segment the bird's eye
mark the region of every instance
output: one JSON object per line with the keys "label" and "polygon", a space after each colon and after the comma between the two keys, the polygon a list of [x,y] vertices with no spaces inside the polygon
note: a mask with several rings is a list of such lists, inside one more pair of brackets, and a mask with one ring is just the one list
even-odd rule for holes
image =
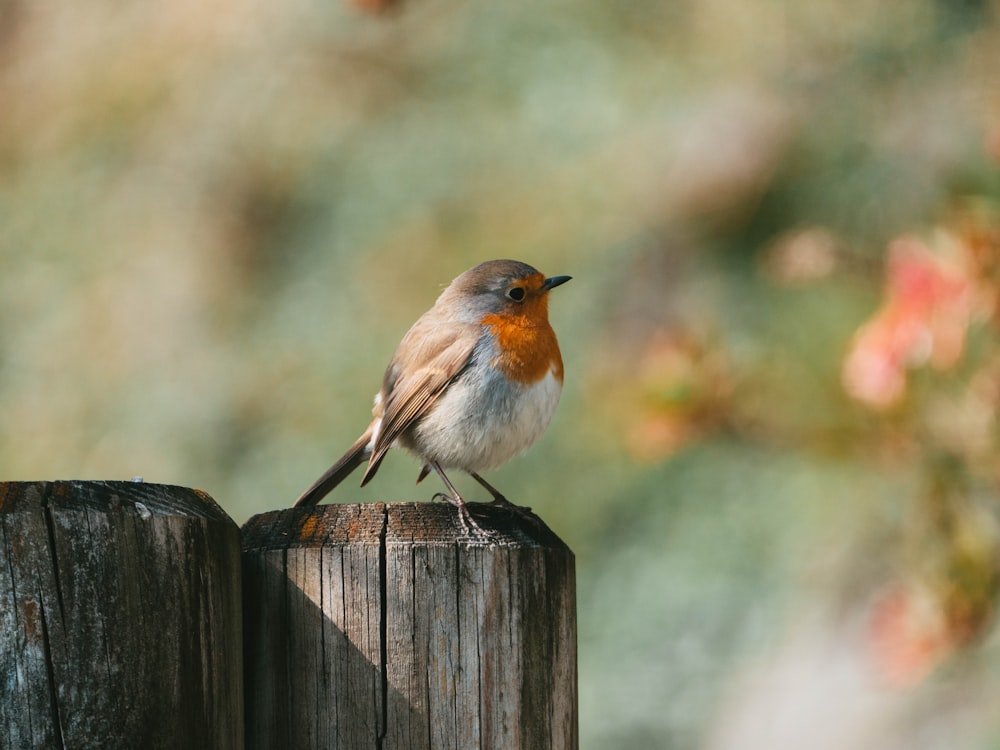
{"label": "bird's eye", "polygon": [[507,292],[507,296],[513,300],[519,302],[523,300],[525,296],[525,290],[521,287],[513,287]]}

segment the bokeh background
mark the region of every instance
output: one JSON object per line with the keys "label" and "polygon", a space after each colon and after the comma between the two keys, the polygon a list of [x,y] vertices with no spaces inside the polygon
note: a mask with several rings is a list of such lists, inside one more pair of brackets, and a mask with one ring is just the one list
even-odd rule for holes
{"label": "bokeh background", "polygon": [[[533,506],[578,554],[581,742],[584,748],[991,748],[1000,743],[1000,663],[992,619],[999,592],[997,405],[1000,401],[1000,40],[997,1],[671,0],[444,3],[437,0],[299,2],[49,3],[5,0],[0,7],[0,472],[4,479],[128,478],[203,487],[240,523],[253,513],[287,506],[367,425],[372,395],[398,338],[452,277],[485,258],[513,257],[575,280],[552,294],[552,316],[566,360],[566,390],[552,429],[531,452],[489,476],[515,500]],[[398,453],[364,491],[345,484],[333,497],[342,502],[427,499],[435,488],[413,485],[416,461]]]}

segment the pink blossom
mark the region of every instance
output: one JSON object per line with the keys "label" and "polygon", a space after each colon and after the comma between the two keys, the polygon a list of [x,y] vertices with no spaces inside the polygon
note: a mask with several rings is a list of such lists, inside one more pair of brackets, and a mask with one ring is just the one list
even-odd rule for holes
{"label": "pink blossom", "polygon": [[939,370],[951,368],[960,359],[971,314],[971,282],[962,270],[932,253],[922,241],[905,236],[889,246],[886,289],[882,307],[856,333],[842,372],[844,387],[851,396],[876,408],[886,408],[898,402],[906,390],[906,370],[927,365]]}

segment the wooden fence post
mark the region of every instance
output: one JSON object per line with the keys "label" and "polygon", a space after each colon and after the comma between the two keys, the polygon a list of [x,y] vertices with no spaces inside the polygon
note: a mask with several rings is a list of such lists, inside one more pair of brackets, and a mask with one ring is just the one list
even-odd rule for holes
{"label": "wooden fence post", "polygon": [[251,518],[243,528],[247,748],[367,748],[409,750],[574,750],[578,747],[575,583],[573,553],[548,529],[491,506],[474,510],[483,527],[499,531],[489,543],[469,538],[458,528],[453,507],[428,503],[333,505],[270,512]]}
{"label": "wooden fence post", "polygon": [[239,528],[211,498],[197,490],[136,482],[0,482],[0,748],[243,748],[243,722]]}

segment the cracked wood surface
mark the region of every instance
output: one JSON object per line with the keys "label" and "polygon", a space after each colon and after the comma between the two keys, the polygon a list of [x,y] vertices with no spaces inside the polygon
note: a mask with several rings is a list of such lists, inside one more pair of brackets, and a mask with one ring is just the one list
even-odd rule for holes
{"label": "cracked wood surface", "polygon": [[209,496],[196,490],[135,482],[0,482],[0,748],[142,747],[147,748],[241,748],[243,741],[239,529]]}
{"label": "cracked wood surface", "polygon": [[545,525],[528,521],[499,508],[472,506],[479,521],[497,534],[489,540],[471,539],[458,528],[453,507],[426,503],[378,504],[333,505],[277,511],[252,517],[243,528],[248,733],[246,747],[452,749],[542,750],[578,747],[577,708],[575,565],[572,553]]}

